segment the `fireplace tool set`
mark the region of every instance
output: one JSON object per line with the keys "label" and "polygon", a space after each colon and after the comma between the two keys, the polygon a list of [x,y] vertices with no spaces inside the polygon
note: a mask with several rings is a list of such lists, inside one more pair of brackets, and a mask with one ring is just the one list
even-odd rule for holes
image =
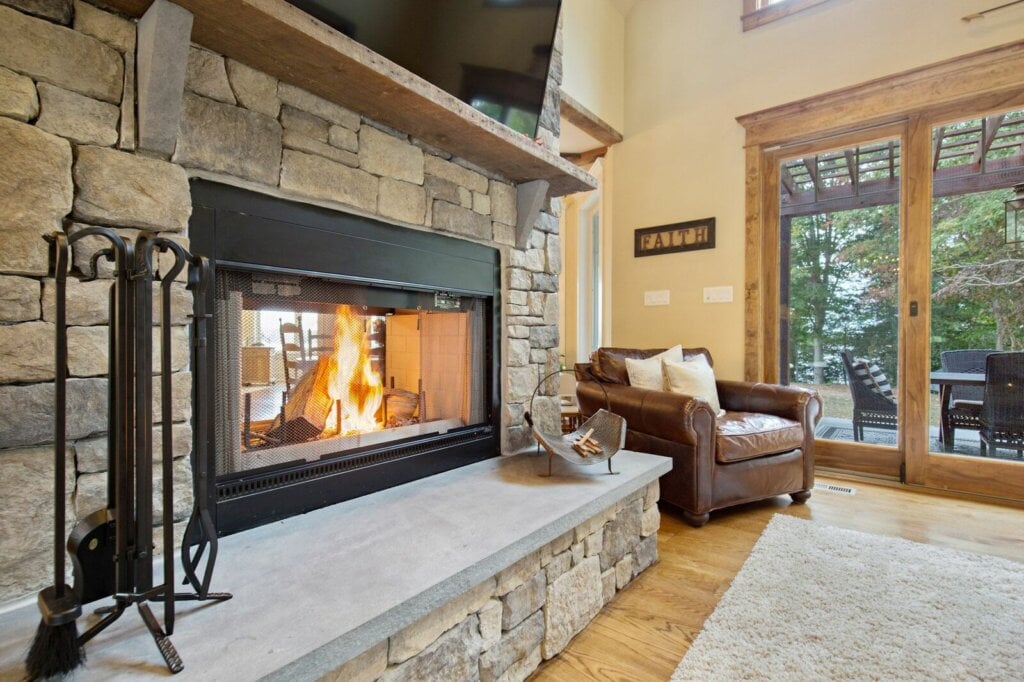
{"label": "fireplace tool set", "polygon": [[[207,451],[206,392],[203,381],[197,382],[193,397],[193,452],[194,502],[180,551],[187,592],[175,592],[173,512],[173,461],[171,355],[171,286],[180,274],[187,270],[187,288],[193,292],[194,306],[191,322],[191,370],[203,377],[208,361],[205,296],[210,277],[208,260],[191,254],[175,241],[143,233],[134,243],[108,228],[90,227],[69,236],[60,231],[49,238],[54,254],[56,346],[54,458],[54,583],[39,593],[38,604],[43,616],[25,664],[31,680],[68,672],[84,661],[84,646],[134,604],[172,674],[183,670],[183,664],[169,638],[174,629],[176,601],[228,600],[232,595],[209,591],[217,550],[217,536],[208,507],[210,476]],[[67,351],[67,279],[72,244],[88,237],[100,238],[110,244],[93,255],[86,281],[96,278],[100,258],[112,262],[115,272],[109,299],[108,438],[107,504],[75,525],[66,545],[73,567],[73,587],[65,584],[65,478],[68,356]],[[154,486],[153,417],[153,281],[159,281],[160,297],[159,387],[161,416],[162,582],[154,584],[153,490]],[[96,610],[99,620],[78,636],[76,622],[84,604],[112,596],[113,603]],[[162,255],[173,262],[167,271],[158,275],[152,264]],[[150,606],[151,602],[163,602],[162,626]]]}

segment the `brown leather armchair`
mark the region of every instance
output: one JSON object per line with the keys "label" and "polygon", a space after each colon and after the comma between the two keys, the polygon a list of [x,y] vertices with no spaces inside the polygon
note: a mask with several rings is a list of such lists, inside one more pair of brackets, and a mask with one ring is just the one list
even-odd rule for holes
{"label": "brown leather armchair", "polygon": [[[814,478],[814,428],[821,415],[821,400],[816,392],[796,387],[717,380],[717,391],[725,416],[718,419],[705,400],[666,391],[649,390],[630,386],[625,364],[625,358],[648,358],[665,349],[600,348],[591,356],[591,363],[576,364],[577,395],[582,415],[588,416],[606,405],[605,388],[611,411],[627,419],[626,449],[672,457],[673,469],[661,478],[661,499],[681,509],[687,522],[698,528],[708,521],[709,511],[788,493],[794,502],[803,503],[809,498]],[[704,348],[684,349],[684,358],[689,360],[702,353],[711,364],[711,354]]]}

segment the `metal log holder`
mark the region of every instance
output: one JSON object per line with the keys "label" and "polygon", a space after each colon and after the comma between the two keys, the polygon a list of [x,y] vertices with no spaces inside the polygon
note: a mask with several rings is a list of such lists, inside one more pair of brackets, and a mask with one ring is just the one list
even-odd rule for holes
{"label": "metal log holder", "polygon": [[[590,465],[607,461],[608,474],[619,474],[612,467],[612,457],[624,446],[626,434],[626,422],[624,418],[611,412],[610,399],[606,389],[598,384],[604,393],[606,408],[599,409],[570,434],[547,434],[538,429],[532,415],[534,402],[540,390],[548,380],[562,373],[574,371],[566,369],[553,371],[542,378],[533,392],[529,405],[529,410],[525,412],[524,418],[538,444],[538,448],[542,447],[548,453],[548,462],[547,473],[541,475],[549,478],[552,474],[552,464],[555,455],[575,464]],[[596,452],[585,456],[573,448],[573,442],[581,438],[588,438],[596,443]]]}
{"label": "metal log holder", "polygon": [[[119,618],[130,606],[135,605],[171,673],[178,673],[184,666],[169,638],[175,626],[175,604],[180,601],[223,601],[232,595],[209,591],[217,550],[217,536],[208,507],[210,480],[207,447],[206,391],[204,381],[195,382],[192,413],[194,434],[191,460],[194,476],[194,501],[181,549],[184,581],[193,591],[175,592],[173,513],[173,468],[171,328],[171,287],[187,267],[187,288],[193,292],[194,305],[191,317],[191,368],[202,377],[208,362],[206,291],[211,276],[207,259],[191,254],[176,242],[143,232],[133,244],[109,228],[89,227],[69,236],[60,231],[51,237],[57,251],[55,270],[68,267],[71,245],[87,237],[98,237],[110,243],[92,256],[85,282],[96,278],[100,258],[113,263],[115,271],[110,293],[108,420],[108,505],[79,522],[67,542],[74,569],[74,591],[81,603],[113,596],[113,604],[95,610],[101,618],[78,638],[83,646]],[[153,281],[160,281],[160,360],[163,580],[154,586],[152,397],[153,375]],[[57,324],[57,377],[67,376],[66,325]],[[66,301],[66,271],[55,273],[57,301]],[[152,264],[162,253],[171,255],[171,267],[161,277]],[[64,432],[67,403],[58,401],[55,417],[58,433]],[[162,626],[148,603],[163,602]]]}

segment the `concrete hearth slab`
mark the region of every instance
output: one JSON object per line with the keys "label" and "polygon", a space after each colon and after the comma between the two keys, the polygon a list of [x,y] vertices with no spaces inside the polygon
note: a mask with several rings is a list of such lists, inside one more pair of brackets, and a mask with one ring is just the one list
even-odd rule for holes
{"label": "concrete hearth slab", "polygon": [[[222,539],[213,589],[233,592],[233,600],[215,605],[181,605],[173,640],[186,666],[179,680],[316,679],[661,476],[672,467],[669,458],[624,451],[613,457],[618,476],[607,475],[605,466],[577,467],[558,461],[552,479],[537,475],[546,468],[546,458],[522,455],[488,460]],[[136,612],[129,612],[87,647],[88,665],[75,675],[76,681],[138,679],[139,675],[170,676]],[[39,617],[33,604],[0,615],[0,680],[21,679],[23,662]]]}

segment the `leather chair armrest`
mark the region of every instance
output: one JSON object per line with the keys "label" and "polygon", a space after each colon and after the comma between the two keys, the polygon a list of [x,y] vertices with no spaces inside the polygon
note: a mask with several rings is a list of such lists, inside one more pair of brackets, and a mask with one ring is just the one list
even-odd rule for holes
{"label": "leather chair armrest", "polygon": [[625,418],[629,429],[671,441],[688,445],[707,442],[714,436],[715,416],[707,402],[701,399],[674,393],[592,381],[580,381],[577,385],[577,395],[582,414],[588,416],[606,406],[606,398],[602,386],[607,392],[607,402],[611,411]]}
{"label": "leather chair armrest", "polygon": [[726,410],[770,414],[791,419],[804,425],[813,427],[821,418],[821,399],[817,392],[804,388],[772,384],[717,380],[717,387],[721,406]]}
{"label": "leather chair armrest", "polygon": [[798,387],[772,384],[729,381],[716,381],[721,405],[728,410],[771,414],[797,421],[803,426],[804,436],[801,448],[803,455],[803,491],[810,491],[814,484],[814,428],[822,417],[822,400],[816,391]]}
{"label": "leather chair armrest", "polygon": [[578,381],[598,381],[592,372],[592,363],[575,363],[574,368],[575,379]]}

